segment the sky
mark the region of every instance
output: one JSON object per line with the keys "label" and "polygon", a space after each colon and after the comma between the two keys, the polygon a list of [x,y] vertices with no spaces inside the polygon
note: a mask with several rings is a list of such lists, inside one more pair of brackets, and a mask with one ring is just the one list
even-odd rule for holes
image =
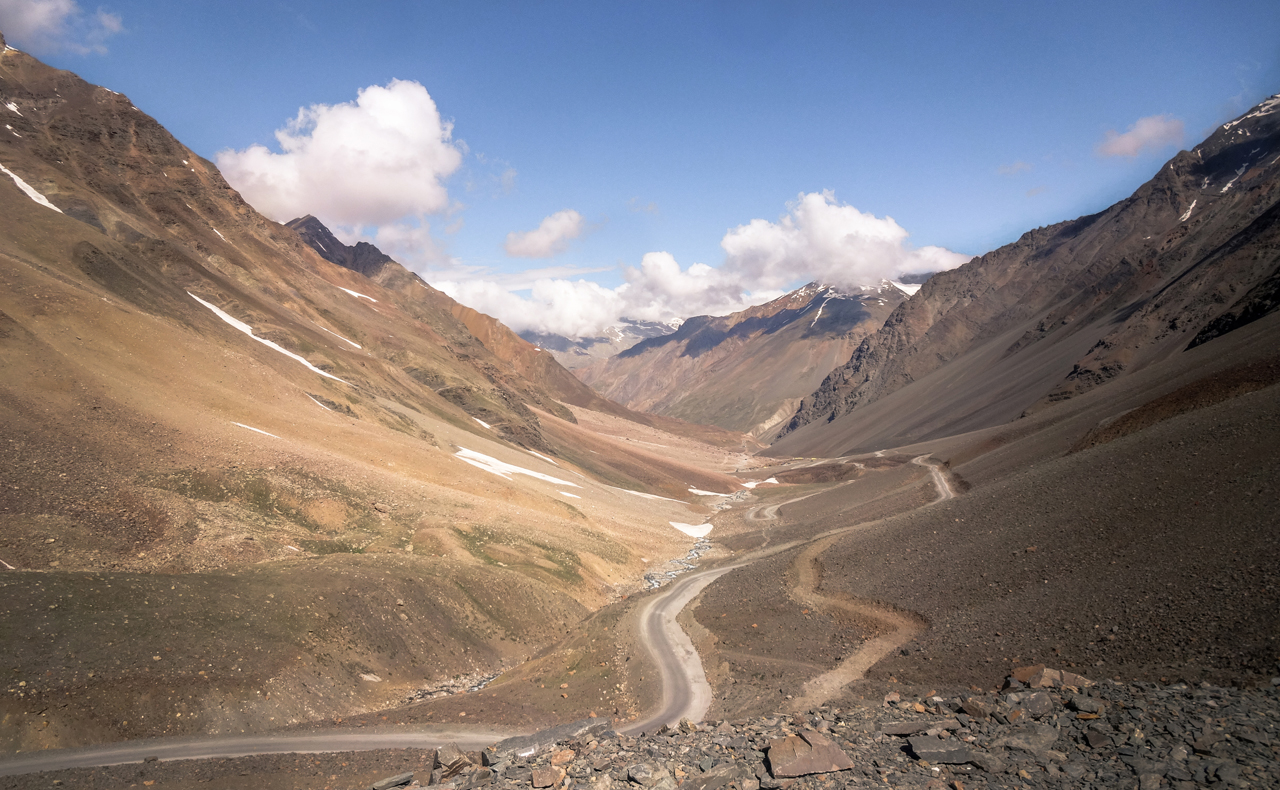
{"label": "sky", "polygon": [[958,265],[1039,227],[1105,209],[1149,179],[1169,157],[1280,89],[1280,4],[1272,0],[1198,2],[730,2],[561,3],[313,2],[0,0],[0,27],[11,45],[126,95],[198,154],[214,162],[252,205],[277,222],[313,213],[345,241],[369,240],[455,298],[522,329],[588,337],[622,318],[661,320],[742,309],[814,280],[849,287]]}

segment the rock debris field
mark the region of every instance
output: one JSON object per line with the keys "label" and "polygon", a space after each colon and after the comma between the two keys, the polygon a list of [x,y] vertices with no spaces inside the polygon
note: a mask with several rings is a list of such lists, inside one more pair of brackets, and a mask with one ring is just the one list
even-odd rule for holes
{"label": "rock debris field", "polygon": [[[969,788],[1265,788],[1280,787],[1280,677],[1257,689],[1099,681],[1037,665],[1014,670],[1001,691],[911,698],[892,691],[879,707],[822,708],[802,714],[760,717],[738,722],[688,723],[633,738],[613,731],[610,719],[590,719],[503,741],[479,753],[449,748],[407,751],[394,760],[379,752],[387,767],[413,765],[416,769],[370,781],[348,781],[343,768],[355,755],[288,755],[202,762],[200,771],[183,762],[146,764],[147,786],[183,787],[200,773],[199,787],[220,786],[219,773],[259,787],[408,788],[429,786],[443,790],[522,788],[637,790],[821,790],[846,787],[898,787],[958,790]],[[0,779],[0,787],[49,786],[106,788],[144,785],[137,764]],[[314,770],[311,784],[283,775],[301,756]]]}

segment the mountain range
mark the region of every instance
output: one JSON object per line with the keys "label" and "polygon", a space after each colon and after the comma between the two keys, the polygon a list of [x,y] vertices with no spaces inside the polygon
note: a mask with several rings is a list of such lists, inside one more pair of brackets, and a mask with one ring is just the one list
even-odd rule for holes
{"label": "mountain range", "polygon": [[907,294],[902,288],[886,282],[878,286],[844,291],[815,282],[768,303],[723,317],[698,316],[687,320],[673,333],[644,340],[606,360],[576,369],[575,373],[603,395],[630,408],[745,432],[767,441],[794,413],[801,399],[812,392],[831,370],[843,363],[866,335],[876,330]]}
{"label": "mountain range", "polygon": [[[938,692],[997,684],[1014,666],[1050,662],[1101,678],[1266,683],[1279,672],[1280,548],[1275,540],[1280,443],[1280,97],[1272,97],[1172,159],[1130,197],[1099,213],[1044,228],[914,287],[886,282],[854,290],[816,283],[732,316],[691,316],[677,326],[627,322],[602,340],[525,336],[452,299],[366,241],[347,246],[312,215],[280,225],[259,214],[206,162],[123,96],[4,46],[0,43],[0,590],[6,680],[0,702],[0,744],[7,753],[165,736],[213,737],[302,729],[411,726],[479,738],[490,727],[528,728],[602,714],[650,730],[673,704],[672,677],[689,679],[689,716],[725,719],[787,711],[822,729],[824,705],[877,706],[894,693],[911,716]],[[656,603],[676,600],[662,632],[686,637],[660,657]]]}

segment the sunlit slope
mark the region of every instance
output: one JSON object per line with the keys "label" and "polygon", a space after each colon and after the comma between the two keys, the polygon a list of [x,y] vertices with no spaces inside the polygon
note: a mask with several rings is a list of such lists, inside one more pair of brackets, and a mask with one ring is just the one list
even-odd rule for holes
{"label": "sunlit slope", "polygon": [[1174,360],[1193,348],[1268,314],[1280,305],[1280,97],[1273,97],[1215,132],[1193,150],[1179,153],[1130,197],[1100,213],[1030,231],[1018,241],[930,279],[803,402],[773,451],[782,454],[840,454],[853,448],[889,446],[1001,424],[1151,366]]}
{"label": "sunlit slope", "polygon": [[[260,216],[217,173],[125,98],[7,49],[0,65],[0,228],[0,584],[5,585],[0,637],[11,648],[13,683],[27,683],[0,703],[0,744],[24,749],[162,733],[254,730],[381,705],[458,674],[485,673],[535,652],[600,603],[637,588],[649,560],[683,555],[693,541],[669,523],[702,521],[705,510],[675,500],[691,486],[732,485],[722,473],[614,446],[607,455],[570,446],[574,431],[543,431],[542,419],[572,424],[573,414],[550,392],[491,351],[452,314],[453,302],[419,281],[392,289],[318,257],[295,233]],[[643,499],[625,489],[650,489],[671,499]],[[49,708],[43,728],[27,715]]]}
{"label": "sunlit slope", "polygon": [[748,433],[766,440],[793,414],[800,398],[810,393],[832,369],[844,363],[863,337],[876,330],[906,294],[886,282],[880,286],[845,291],[813,283],[766,304],[723,317],[700,316],[688,320],[673,334],[647,339],[609,359],[575,370],[576,374],[602,394],[633,409]]}

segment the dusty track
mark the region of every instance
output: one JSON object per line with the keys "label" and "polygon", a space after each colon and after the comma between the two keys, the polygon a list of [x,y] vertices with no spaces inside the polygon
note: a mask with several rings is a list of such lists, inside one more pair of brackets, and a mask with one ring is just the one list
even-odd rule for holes
{"label": "dusty track", "polygon": [[712,691],[707,681],[700,657],[688,636],[675,620],[684,607],[715,579],[742,565],[742,563],[697,572],[681,579],[646,603],[639,612],[639,638],[647,647],[661,674],[663,691],[661,707],[657,711],[623,730],[626,734],[635,734],[657,728],[664,724],[677,724],[683,717],[697,722],[704,716],[712,700]]}
{"label": "dusty track", "polygon": [[[820,555],[843,535],[866,525],[857,524],[801,541],[792,541],[756,551],[736,563],[689,574],[648,600],[639,612],[639,637],[646,645],[663,678],[663,695],[660,709],[623,730],[631,735],[685,719],[700,721],[713,697],[698,652],[675,618],[711,582],[738,567],[808,544],[792,565],[798,579],[790,594],[796,601],[815,608],[838,609],[881,623],[886,632],[870,640],[833,669],[807,682],[804,694],[791,705],[797,711],[821,705],[849,683],[861,679],[872,665],[919,633],[925,625],[919,618],[870,602],[834,598],[820,593],[821,577]],[[428,748],[452,741],[464,748],[480,748],[517,732],[479,726],[471,728],[426,727],[412,731],[333,732],[310,734],[219,738],[153,739],[77,749],[51,750],[0,761],[0,776],[136,762],[152,756],[165,760],[205,759],[263,754],[356,751],[403,747]],[[779,508],[849,484],[844,483],[771,505],[750,509],[745,518],[754,521],[777,520]],[[921,455],[914,462],[931,470],[940,502],[955,496],[937,465]]]}
{"label": "dusty track", "polygon": [[[801,552],[791,566],[797,580],[790,596],[799,603],[817,609],[837,609],[879,623],[884,632],[866,642],[833,669],[808,681],[804,687],[804,693],[791,703],[792,710],[803,711],[818,707],[836,695],[848,684],[862,679],[873,665],[911,640],[927,626],[921,618],[872,602],[827,596],[818,591],[821,584],[821,555],[843,535],[863,525],[855,525],[818,539]],[[950,499],[955,495],[937,463],[928,461],[928,455],[913,458],[913,463],[929,468],[938,496],[932,504]]]}
{"label": "dusty track", "polygon": [[44,771],[136,763],[153,756],[165,761],[236,757],[266,754],[341,752],[397,748],[433,748],[454,742],[463,749],[479,749],[498,740],[518,733],[480,726],[468,728],[437,727],[423,730],[336,732],[296,735],[259,735],[219,738],[151,739],[84,748],[49,750],[23,755],[0,762],[0,776],[20,775]]}
{"label": "dusty track", "polygon": [[877,622],[884,632],[867,641],[833,669],[805,683],[803,695],[792,701],[791,709],[801,711],[816,708],[837,694],[849,683],[862,679],[871,666],[915,637],[926,626],[921,619],[875,603],[831,597],[818,592],[821,581],[820,556],[849,529],[814,542],[798,556],[792,566],[797,579],[790,596],[799,603],[816,609],[839,610]]}
{"label": "dusty track", "polygon": [[935,486],[939,494],[939,498],[935,501],[940,501],[954,498],[955,494],[941,469],[941,464],[935,461],[930,461],[928,455],[922,455],[913,459],[914,464],[928,468],[932,475]]}

